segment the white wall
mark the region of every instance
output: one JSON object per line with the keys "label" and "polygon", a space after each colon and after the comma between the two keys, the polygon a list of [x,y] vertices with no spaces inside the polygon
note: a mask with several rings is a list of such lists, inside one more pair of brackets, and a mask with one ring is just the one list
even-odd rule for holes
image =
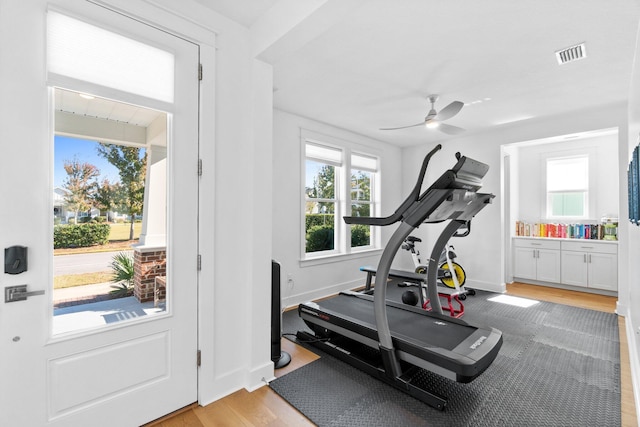
{"label": "white wall", "polygon": [[[640,409],[640,308],[640,262],[640,227],[632,224],[628,221],[627,189],[626,173],[633,149],[640,141],[640,44],[637,43],[630,90],[629,94],[628,117],[628,138],[627,143],[620,151],[621,199],[624,195],[624,201],[622,205],[619,232],[624,238],[624,247],[621,247],[619,252],[622,256],[627,255],[626,262],[629,268],[621,272],[624,276],[625,287],[619,290],[619,297],[618,312],[626,316],[627,338],[628,338],[636,407]],[[640,425],[640,411],[638,411],[639,421]],[[640,40],[640,30],[637,38]]]}
{"label": "white wall", "polygon": [[[273,258],[281,264],[283,285],[282,292],[283,306],[289,306],[364,284],[365,275],[358,270],[361,265],[377,264],[381,251],[366,255],[362,254],[337,258],[330,262],[318,265],[301,265],[302,219],[300,210],[303,193],[301,174],[302,145],[301,138],[301,128],[340,139],[366,152],[373,150],[380,155],[382,187],[382,215],[390,215],[406,195],[401,186],[401,152],[399,148],[334,127],[279,110],[274,110],[273,177]],[[391,227],[385,227],[383,235],[383,245],[391,232]],[[287,278],[290,274],[293,280],[293,286],[288,285]]]}
{"label": "white wall", "polygon": [[[580,132],[617,127],[626,129],[626,104],[616,104],[583,111],[574,114],[500,126],[486,132],[456,138],[442,143],[443,148],[433,159],[434,166],[428,174],[427,182],[431,181],[455,163],[454,155],[456,151],[490,165],[490,169],[483,182],[482,192],[488,192],[497,195],[492,204],[481,211],[472,222],[472,232],[468,237],[451,240],[459,257],[457,261],[464,267],[467,277],[467,286],[499,292],[505,291],[504,237],[505,223],[503,215],[501,192],[501,146],[514,143]],[[409,148],[403,151],[403,166],[404,176],[403,183],[410,182],[414,179],[420,160],[435,144]],[[414,234],[433,245],[441,228],[437,225],[423,225]],[[620,135],[618,140],[626,146],[626,135]]]}
{"label": "white wall", "polygon": [[590,190],[590,198],[594,203],[594,212],[590,212],[590,221],[599,221],[601,217],[607,214],[618,215],[619,195],[618,170],[618,136],[614,134],[568,141],[524,146],[516,148],[519,154],[516,161],[512,161],[512,166],[519,175],[528,179],[521,179],[512,196],[518,203],[518,215],[511,217],[531,223],[545,221],[545,182],[542,164],[548,156],[556,157],[592,152],[593,156],[589,165],[593,186]]}

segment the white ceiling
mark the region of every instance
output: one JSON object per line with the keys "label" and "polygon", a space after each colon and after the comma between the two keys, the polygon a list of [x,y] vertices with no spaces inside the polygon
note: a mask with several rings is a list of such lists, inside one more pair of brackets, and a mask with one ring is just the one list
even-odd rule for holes
{"label": "white ceiling", "polygon": [[219,13],[248,28],[252,26],[261,16],[275,4],[279,0],[194,0],[194,1]]}
{"label": "white ceiling", "polygon": [[149,109],[106,99],[95,97],[88,99],[77,92],[56,88],[54,97],[55,103],[55,111],[70,113],[81,117],[96,118],[122,123],[143,127],[148,127],[156,118],[164,113]]}
{"label": "white ceiling", "polygon": [[[495,126],[610,105],[627,101],[640,8],[637,0],[596,1],[592,0],[487,0],[483,1],[459,0],[340,0],[340,7],[337,0],[296,0],[314,3],[324,15],[330,7],[338,10],[332,20],[323,16],[324,27],[318,31],[316,20],[301,21],[289,37],[299,37],[306,24],[316,32],[309,42],[274,57],[274,104],[277,108],[402,146],[449,139],[444,133],[419,127],[396,131],[379,131],[380,127],[404,126],[421,122],[429,110],[427,95],[440,94],[437,110],[457,99],[469,105],[447,123],[467,129],[467,135]],[[270,8],[282,5],[289,0],[195,0],[251,29]],[[554,52],[581,42],[586,42],[587,58],[558,66]]]}

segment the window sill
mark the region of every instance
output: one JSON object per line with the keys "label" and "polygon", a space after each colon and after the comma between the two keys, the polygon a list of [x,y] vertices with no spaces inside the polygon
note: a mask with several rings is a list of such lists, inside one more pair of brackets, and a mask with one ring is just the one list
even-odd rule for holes
{"label": "window sill", "polygon": [[382,253],[384,249],[378,248],[374,248],[346,254],[334,254],[299,260],[299,266],[302,268],[307,267],[327,264],[368,257]]}

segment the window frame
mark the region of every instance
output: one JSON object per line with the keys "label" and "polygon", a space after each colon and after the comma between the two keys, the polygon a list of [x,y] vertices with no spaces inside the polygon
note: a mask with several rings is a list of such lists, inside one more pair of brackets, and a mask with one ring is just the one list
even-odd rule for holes
{"label": "window frame", "polygon": [[[596,150],[592,147],[586,147],[583,149],[558,152],[551,152],[541,155],[541,167],[542,171],[541,178],[541,186],[542,208],[541,217],[546,220],[560,222],[582,221],[595,220],[594,215],[597,211],[596,206],[596,200],[597,198],[595,180],[595,168],[593,167],[596,157]],[[582,216],[564,216],[552,215],[550,203],[550,193],[569,192],[574,190],[568,190],[564,191],[560,190],[549,191],[547,183],[547,168],[550,161],[558,160],[558,161],[571,159],[586,158],[587,178],[586,188],[584,191],[584,204],[585,210]]]}
{"label": "window frame", "polygon": [[[353,201],[359,204],[367,203],[371,206],[370,211],[372,216],[380,216],[380,167],[381,161],[379,153],[375,149],[358,145],[341,139],[307,130],[301,129],[301,217],[300,259],[302,263],[330,262],[337,257],[370,255],[371,251],[382,251],[380,231],[375,227],[370,228],[370,245],[351,247],[351,226],[342,221],[342,217],[351,215],[351,188],[352,154],[376,160],[376,170],[361,168],[354,169],[366,171],[371,173],[370,186],[370,201]],[[328,149],[341,150],[341,161],[339,165],[332,163],[335,167],[335,186],[334,199],[327,199],[315,198],[310,200],[321,202],[335,202],[334,223],[334,249],[306,253],[306,207],[309,200],[306,191],[306,180],[307,160],[322,162],[324,161],[315,157],[306,157],[307,143]]]}
{"label": "window frame", "polygon": [[[348,184],[348,215],[353,215],[352,208],[354,204],[365,205],[370,205],[369,211],[371,216],[379,216],[379,197],[377,192],[379,176],[380,163],[380,159],[376,156],[356,150],[351,150],[349,155]],[[351,198],[351,180],[354,171],[367,172],[370,174],[369,183],[369,200],[360,200]],[[351,225],[347,227],[349,231],[347,241],[350,252],[359,252],[377,248],[376,246],[377,242],[376,238],[380,234],[377,227],[369,226],[370,234],[369,245],[356,246],[352,246],[351,230],[353,226]],[[375,160],[376,164],[374,168],[363,167],[359,167],[354,168],[353,156],[358,156]]]}

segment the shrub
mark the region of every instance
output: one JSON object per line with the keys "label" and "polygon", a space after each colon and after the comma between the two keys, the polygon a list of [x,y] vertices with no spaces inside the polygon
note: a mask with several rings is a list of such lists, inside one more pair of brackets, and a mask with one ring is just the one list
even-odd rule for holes
{"label": "shrub", "polygon": [[357,225],[352,225],[351,230],[351,247],[366,246],[370,244],[370,229],[368,225],[360,224],[355,224]]}
{"label": "shrub", "polygon": [[307,214],[305,217],[305,230],[308,232],[312,226],[331,226],[333,229],[334,219],[334,214]]}
{"label": "shrub", "polygon": [[110,230],[109,224],[87,223],[86,224],[70,225],[58,225],[54,226],[54,248],[86,247],[96,245],[107,244]]}
{"label": "shrub", "polygon": [[308,232],[306,234],[306,253],[327,250],[334,250],[334,232],[333,223],[330,225],[315,225],[309,228]]}
{"label": "shrub", "polygon": [[116,284],[111,286],[114,289],[109,293],[114,297],[125,297],[133,294],[134,280],[134,260],[133,256],[124,252],[120,252],[112,257],[111,269],[113,274],[112,280]]}

